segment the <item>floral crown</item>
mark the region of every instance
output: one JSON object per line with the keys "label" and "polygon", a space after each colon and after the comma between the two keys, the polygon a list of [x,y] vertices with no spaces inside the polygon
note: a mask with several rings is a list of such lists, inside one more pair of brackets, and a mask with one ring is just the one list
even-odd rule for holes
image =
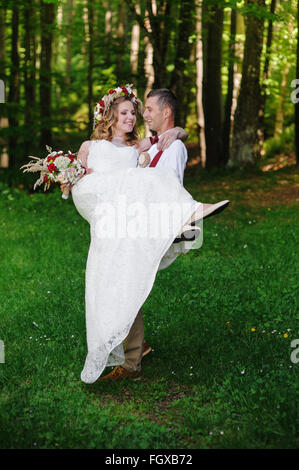
{"label": "floral crown", "polygon": [[136,96],[133,92],[132,88],[133,84],[128,84],[125,86],[120,86],[114,89],[110,89],[107,94],[103,96],[101,100],[96,104],[94,111],[94,118],[93,129],[101,122],[108,111],[112,104],[117,98],[122,97],[128,97],[131,101],[137,105],[139,111],[142,115],[142,104],[140,100]]}

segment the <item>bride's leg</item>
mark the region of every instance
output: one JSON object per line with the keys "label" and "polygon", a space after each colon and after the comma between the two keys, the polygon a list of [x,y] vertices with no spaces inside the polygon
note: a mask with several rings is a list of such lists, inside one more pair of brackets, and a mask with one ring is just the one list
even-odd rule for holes
{"label": "bride's leg", "polygon": [[190,219],[186,222],[186,225],[188,225],[197,220],[201,219],[203,216],[203,214],[208,207],[212,206],[212,204],[206,204],[202,203],[196,210],[192,215]]}
{"label": "bride's leg", "polygon": [[213,204],[201,204],[192,215],[182,228],[178,235],[181,235],[187,228],[191,228],[190,225],[193,222],[202,218],[203,218],[203,213],[206,208],[212,205]]}
{"label": "bride's leg", "polygon": [[229,200],[225,200],[215,204],[205,204],[203,203],[199,205],[199,206],[182,228],[182,229],[178,235],[181,235],[185,230],[190,229],[190,224],[200,220],[216,214],[220,212],[224,209],[229,205]]}

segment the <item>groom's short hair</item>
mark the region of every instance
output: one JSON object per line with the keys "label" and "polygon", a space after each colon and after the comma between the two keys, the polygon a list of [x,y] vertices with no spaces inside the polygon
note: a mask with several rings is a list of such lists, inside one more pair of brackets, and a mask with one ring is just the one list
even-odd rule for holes
{"label": "groom's short hair", "polygon": [[162,89],[156,89],[152,90],[148,93],[147,98],[153,97],[157,97],[158,102],[161,109],[163,109],[167,106],[171,108],[173,114],[173,118],[175,119],[177,112],[178,106],[177,99],[173,92],[172,92],[168,89],[164,88]]}

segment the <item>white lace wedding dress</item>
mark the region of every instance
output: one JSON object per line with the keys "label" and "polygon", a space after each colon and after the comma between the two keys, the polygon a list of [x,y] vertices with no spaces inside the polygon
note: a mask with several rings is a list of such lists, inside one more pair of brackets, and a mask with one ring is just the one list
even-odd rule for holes
{"label": "white lace wedding dress", "polygon": [[[134,147],[116,145],[105,140],[92,140],[90,146],[87,167],[93,169],[93,173],[85,175],[72,189],[73,201],[80,215],[89,222],[91,239],[86,268],[86,286],[85,297],[87,340],[88,352],[81,375],[82,382],[94,383],[102,373],[105,367],[125,363],[122,343],[128,334],[138,312],[151,291],[158,269],[164,269],[182,252],[189,251],[178,244],[172,244],[174,239],[199,205],[181,185],[174,171],[169,168],[137,168],[138,154]],[[167,218],[171,219],[166,231],[159,233],[160,226]],[[148,230],[149,213],[152,232]],[[161,207],[163,216],[161,221]]]}

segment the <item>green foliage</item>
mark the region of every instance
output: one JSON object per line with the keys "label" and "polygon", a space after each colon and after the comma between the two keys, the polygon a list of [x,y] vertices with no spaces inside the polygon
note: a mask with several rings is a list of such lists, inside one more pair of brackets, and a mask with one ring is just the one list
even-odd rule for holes
{"label": "green foliage", "polygon": [[294,124],[292,126],[285,128],[282,134],[275,137],[269,139],[264,142],[265,158],[272,158],[276,155],[282,153],[289,154],[295,151],[294,145]]}
{"label": "green foliage", "polygon": [[[1,138],[18,144],[13,151],[18,163],[22,163],[27,154],[34,154],[38,149],[40,132],[43,127],[51,127],[53,135],[53,147],[64,140],[66,134],[71,135],[77,145],[77,136],[83,139],[88,138],[89,111],[88,106],[89,20],[87,10],[92,3],[78,0],[74,4],[74,8],[70,10],[70,3],[65,0],[44,0],[44,4],[56,4],[56,18],[53,26],[52,65],[49,72],[52,82],[52,115],[50,120],[46,120],[40,114],[40,100],[39,96],[40,31],[45,26],[41,24],[40,12],[41,2],[32,3],[31,28],[31,57],[26,59],[26,35],[25,14],[28,2],[20,2],[18,51],[20,60],[20,102],[1,105],[0,111],[1,115],[17,119],[19,125],[8,128],[3,127],[0,131]],[[296,16],[297,2],[278,2],[274,16],[270,12],[270,0],[265,0],[265,8],[260,1],[248,2],[236,0],[208,1],[198,2],[198,6],[204,5],[208,11],[216,6],[224,8],[225,14],[224,34],[222,40],[222,86],[223,102],[225,102],[227,90],[230,36],[230,9],[237,9],[238,17],[252,15],[265,19],[265,27],[273,20],[273,42],[270,55],[270,75],[265,92],[267,96],[265,115],[265,134],[267,138],[273,135],[276,117],[276,111],[280,100],[284,101],[283,106],[285,125],[289,126],[294,121],[294,107],[288,96],[282,96],[281,84],[284,70],[290,65],[287,90],[295,72],[297,35]],[[140,28],[138,59],[138,72],[133,75],[130,67],[132,30],[137,18],[128,7],[129,2],[124,2],[124,17],[120,17],[121,2],[114,0],[110,2],[94,2],[92,85],[92,91],[94,103],[110,88],[121,82],[134,82],[141,99],[148,85],[144,67],[146,39],[144,27]],[[192,46],[190,60],[185,60],[183,75],[184,108],[188,108],[187,128],[192,142],[198,141],[197,109],[196,102],[196,66],[195,49],[198,38],[194,25],[188,41]],[[181,19],[180,12],[184,4],[181,0],[171,1],[171,9],[166,22],[167,32],[165,67],[165,82],[163,86],[170,87],[175,69],[175,61],[178,48],[178,36]],[[6,7],[5,30],[6,45],[1,52],[1,78],[5,80],[7,98],[9,95],[9,83],[11,75],[17,70],[11,54],[13,37],[12,10],[15,2],[7,1],[0,4]],[[33,86],[34,90],[30,108],[32,115],[30,124],[25,122],[26,107],[27,111],[25,73],[30,74],[34,69],[34,52],[36,70],[29,82]],[[238,50],[236,60],[239,72],[242,64],[242,53],[246,32],[237,31],[236,43]],[[165,19],[161,8],[165,2],[158,2],[158,15],[153,22],[155,27]],[[141,24],[143,24],[148,3],[143,0],[139,3],[141,7]],[[264,65],[266,51],[264,46],[262,61]],[[70,65],[68,67],[68,53],[72,54]],[[107,22],[111,12],[111,22]],[[34,133],[35,139],[29,139]]]}

